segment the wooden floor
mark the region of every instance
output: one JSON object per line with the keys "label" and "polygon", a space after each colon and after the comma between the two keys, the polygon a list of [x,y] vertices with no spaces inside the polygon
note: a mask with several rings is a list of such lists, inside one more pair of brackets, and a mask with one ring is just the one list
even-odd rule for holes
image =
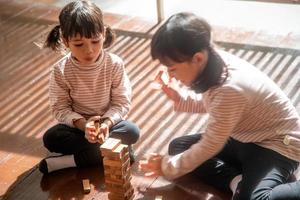
{"label": "wooden floor", "polygon": [[[25,200],[56,199],[107,199],[107,193],[105,189],[102,170],[97,168],[87,169],[71,169],[59,171],[48,176],[42,176],[35,165],[49,153],[43,148],[41,140],[44,131],[54,123],[48,107],[47,85],[48,81],[49,67],[58,60],[61,56],[47,50],[38,48],[39,43],[51,25],[56,23],[58,9],[38,4],[21,4],[11,0],[0,0],[0,86],[1,92],[0,99],[0,199],[12,200],[19,199]],[[190,133],[200,132],[208,116],[172,112],[172,105],[161,92],[151,89],[150,83],[159,68],[158,63],[152,61],[149,52],[150,37],[159,25],[133,18],[106,13],[105,21],[117,30],[118,35],[115,45],[109,50],[124,58],[133,89],[133,104],[129,119],[137,123],[141,130],[141,137],[138,143],[134,146],[139,160],[151,152],[166,153],[168,143],[175,137]],[[253,35],[249,34],[242,38],[231,34],[232,41],[215,41],[219,46],[225,50],[237,55],[256,65],[278,83],[291,100],[300,113],[300,50],[289,48],[275,48],[248,44],[246,38],[253,40]],[[162,195],[164,200],[188,200],[201,199],[205,200],[230,199],[230,194],[224,194],[200,182],[190,175],[184,177],[175,182],[171,182],[161,179],[145,179],[134,164],[132,170],[136,199],[152,200],[158,195]],[[92,189],[91,194],[83,194],[81,182],[85,178],[91,179]],[[216,37],[225,34],[221,30],[217,30]]]}

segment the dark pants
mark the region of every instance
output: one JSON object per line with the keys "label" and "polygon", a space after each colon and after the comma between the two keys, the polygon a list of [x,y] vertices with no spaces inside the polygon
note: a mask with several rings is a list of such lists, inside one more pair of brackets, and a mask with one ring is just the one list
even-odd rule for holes
{"label": "dark pants", "polygon": [[[66,125],[58,124],[47,130],[43,137],[44,146],[51,152],[61,153],[67,155],[74,155],[75,162],[78,167],[96,166],[100,166],[102,162],[102,158],[100,152],[100,143],[89,143],[85,137],[85,133],[77,128],[72,128]],[[110,137],[115,138],[121,139],[122,143],[129,145],[134,144],[138,139],[140,130],[136,125],[129,121],[122,121],[113,126],[110,130]]]}
{"label": "dark pants", "polygon": [[[201,165],[192,172],[201,178],[201,180],[219,189],[226,190],[228,191],[230,182],[236,175],[241,174],[243,176],[242,180],[239,184],[236,192],[233,198],[235,200],[296,200],[300,200],[300,181],[289,183],[288,182],[293,173],[298,167],[299,163],[283,156],[274,151],[261,147],[253,143],[242,143],[231,138],[224,147],[221,152]],[[192,145],[201,139],[201,134],[178,137],[169,144],[169,155],[175,155],[188,149]]]}

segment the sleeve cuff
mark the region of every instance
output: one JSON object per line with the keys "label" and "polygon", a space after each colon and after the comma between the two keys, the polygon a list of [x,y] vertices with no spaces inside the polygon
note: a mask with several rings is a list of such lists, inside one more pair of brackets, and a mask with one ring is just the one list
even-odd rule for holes
{"label": "sleeve cuff", "polygon": [[108,118],[112,123],[112,125],[114,125],[123,120],[117,112],[116,114],[115,114],[112,116],[103,115],[101,118]]}
{"label": "sleeve cuff", "polygon": [[172,180],[181,176],[180,169],[177,165],[178,165],[179,160],[182,154],[178,154],[174,156],[164,156],[162,160],[161,169],[163,174],[166,179],[171,180]]}
{"label": "sleeve cuff", "polygon": [[75,121],[79,119],[84,118],[83,116],[77,113],[72,113],[74,114],[69,115],[66,121],[66,125],[70,126],[71,127],[75,128],[74,124],[74,120]]}

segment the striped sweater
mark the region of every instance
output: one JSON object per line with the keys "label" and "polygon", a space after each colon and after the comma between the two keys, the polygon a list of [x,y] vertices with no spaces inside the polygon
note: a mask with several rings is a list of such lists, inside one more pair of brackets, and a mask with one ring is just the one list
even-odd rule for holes
{"label": "striped sweater", "polygon": [[178,104],[174,104],[175,111],[191,112],[196,113],[208,113],[209,115],[207,126],[202,136],[202,140],[192,146],[186,151],[180,154],[173,156],[164,156],[162,163],[162,170],[166,178],[173,179],[185,174],[191,171],[221,151],[229,137],[231,137],[241,142],[247,143],[249,142],[254,143],[265,148],[271,149],[293,160],[300,161],[300,118],[295,108],[287,97],[273,81],[252,65],[226,52],[220,51],[220,54],[228,67],[229,75],[226,81],[222,86],[210,89],[203,94],[201,99],[190,96],[182,97]]}
{"label": "striped sweater", "polygon": [[74,120],[82,118],[88,119],[89,117],[98,115],[110,118],[114,124],[125,118],[129,110],[131,104],[130,100],[131,96],[131,88],[130,83],[125,71],[123,61],[116,55],[103,51],[100,57],[94,64],[88,65],[82,65],[69,54],[57,63],[51,68],[49,93],[51,110],[54,116],[58,121],[71,127],[74,127],[73,122]]}

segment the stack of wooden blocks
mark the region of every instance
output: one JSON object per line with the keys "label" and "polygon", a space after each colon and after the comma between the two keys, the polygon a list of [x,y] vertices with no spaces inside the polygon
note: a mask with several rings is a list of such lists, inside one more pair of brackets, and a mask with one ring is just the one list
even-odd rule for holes
{"label": "stack of wooden blocks", "polygon": [[109,138],[100,146],[101,153],[104,158],[103,159],[104,170],[106,190],[109,192],[108,196],[109,200],[133,200],[134,196],[134,190],[131,184],[130,158],[129,156],[128,145],[121,144],[121,140],[117,139]]}

